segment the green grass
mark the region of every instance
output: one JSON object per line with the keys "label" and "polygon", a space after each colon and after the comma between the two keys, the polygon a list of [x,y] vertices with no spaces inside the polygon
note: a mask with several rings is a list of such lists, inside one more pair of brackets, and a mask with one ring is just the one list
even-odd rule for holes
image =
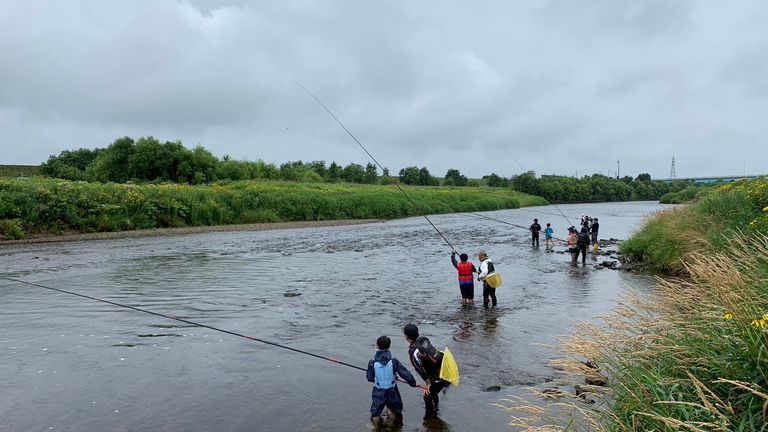
{"label": "green grass", "polygon": [[[721,187],[688,206],[653,215],[639,232],[622,245],[622,251],[655,270],[678,273],[684,277],[660,279],[653,290],[642,293],[632,292],[619,301],[619,307],[595,324],[582,324],[563,345],[567,357],[556,362],[559,370],[567,371],[571,385],[580,384],[598,403],[591,405],[575,397],[566,397],[550,404],[535,404],[515,399],[507,409],[514,412],[512,425],[528,430],[663,431],[768,431],[768,180],[764,178]],[[584,386],[584,376],[596,372],[582,363],[588,360],[598,368],[608,385],[604,388]]]}
{"label": "green grass", "polygon": [[[16,238],[30,234],[58,233],[67,231],[90,232],[262,222],[331,220],[346,219],[393,219],[421,214],[396,187],[373,185],[244,181],[197,186],[174,184],[128,184],[75,182],[41,177],[30,179],[0,179],[0,222],[0,236]],[[428,214],[495,210],[547,204],[543,199],[500,188],[403,187],[422,211]]]}
{"label": "green grass", "polygon": [[699,198],[689,205],[664,212],[650,217],[642,228],[620,246],[620,250],[629,261],[641,264],[650,270],[673,274],[685,273],[685,258],[689,253],[706,251],[715,252],[724,250],[738,233],[768,232],[768,213],[764,209],[768,204],[768,179],[762,178],[757,180],[739,182],[704,193],[698,192]]}

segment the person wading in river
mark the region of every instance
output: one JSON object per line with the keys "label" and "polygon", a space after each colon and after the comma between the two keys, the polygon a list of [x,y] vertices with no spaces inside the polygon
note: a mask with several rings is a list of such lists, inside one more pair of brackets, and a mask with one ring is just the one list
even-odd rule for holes
{"label": "person wading in river", "polygon": [[539,247],[539,232],[541,231],[541,227],[539,223],[538,224],[538,219],[534,219],[534,223],[530,226],[529,230],[531,231],[532,235],[532,247]]}
{"label": "person wading in river", "polygon": [[571,256],[571,262],[574,266],[577,262],[577,260],[579,251],[577,243],[578,243],[578,236],[575,227],[572,226],[568,228],[568,234],[567,241],[568,251]]}
{"label": "person wading in river", "polygon": [[462,300],[462,305],[469,305],[473,304],[474,292],[474,273],[477,273],[477,269],[472,263],[468,261],[468,255],[465,253],[460,254],[460,262],[456,262],[456,255],[455,251],[451,253],[451,260],[453,265],[458,271],[458,278]]}
{"label": "person wading in river", "polygon": [[494,265],[488,257],[485,251],[481,250],[478,254],[478,257],[481,262],[478,277],[478,281],[483,281],[483,304],[485,308],[489,308],[489,303],[492,303],[492,306],[497,306],[496,289],[490,286],[485,279],[488,274],[495,271]]}
{"label": "person wading in river", "polygon": [[587,251],[590,241],[590,239],[587,227],[582,227],[580,232],[577,237],[577,247],[578,245],[577,260],[580,253],[582,257],[582,264],[585,264]]}
{"label": "person wading in river", "polygon": [[390,337],[382,336],[376,340],[376,352],[374,358],[369,361],[366,374],[367,381],[375,383],[372,390],[371,421],[377,427],[381,420],[381,415],[385,407],[389,410],[388,421],[390,426],[402,424],[402,418],[403,402],[395,381],[398,375],[412,387],[417,387],[416,379],[397,359],[393,358],[389,350],[391,343]]}
{"label": "person wading in river", "polygon": [[438,409],[439,401],[439,392],[450,386],[450,382],[440,379],[440,373],[443,357],[443,353],[433,347],[428,338],[419,335],[419,328],[414,324],[407,324],[403,329],[403,333],[409,344],[409,348],[408,352],[411,363],[416,371],[426,383],[427,390],[425,390],[424,399],[426,411],[427,415],[435,415]]}

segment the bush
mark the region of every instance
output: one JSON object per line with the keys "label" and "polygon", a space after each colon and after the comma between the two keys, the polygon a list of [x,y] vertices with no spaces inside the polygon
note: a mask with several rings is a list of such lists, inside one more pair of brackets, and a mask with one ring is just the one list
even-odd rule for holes
{"label": "bush", "polygon": [[21,220],[17,219],[7,220],[9,219],[0,219],[0,240],[12,240],[21,239],[25,237],[25,233],[22,227]]}

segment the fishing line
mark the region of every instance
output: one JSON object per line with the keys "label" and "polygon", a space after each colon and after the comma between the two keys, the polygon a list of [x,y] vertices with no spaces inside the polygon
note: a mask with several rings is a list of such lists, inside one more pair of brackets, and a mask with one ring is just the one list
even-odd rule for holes
{"label": "fishing line", "polygon": [[173,320],[194,326],[208,329],[253,341],[284,349],[309,356],[321,359],[362,371],[367,371],[367,369],[348,363],[328,357],[284,345],[274,342],[211,326],[195,322],[172,315],[168,315],[157,312],[108,300],[98,298],[75,292],[69,291],[40,284],[3,276],[1,278],[11,281],[53,291],[83,298],[99,302],[156,316]]}
{"label": "fishing line", "polygon": [[[384,172],[384,168],[376,159],[332,112],[330,110],[317,96],[299,82],[295,80],[295,83],[307,92],[316,102],[322,106],[325,110],[364,151],[379,168]],[[428,222],[435,230],[450,248],[455,252],[456,250],[454,247],[428,217],[424,211],[420,207],[413,199],[398,183],[393,181],[393,184],[405,195],[408,200],[414,207]]]}
{"label": "fishing line", "polygon": [[[500,146],[517,164],[523,171],[523,172],[527,172],[512,154],[507,150],[505,146],[501,145]],[[561,216],[565,218],[569,226],[573,226],[572,225],[569,219],[555,203],[551,203],[557,210],[560,214]]]}
{"label": "fishing line", "polygon": [[[494,218],[484,215],[476,213],[470,212],[465,213],[467,214],[476,217],[497,222],[512,226],[521,228],[530,231],[530,228],[512,223],[499,219]],[[552,238],[561,242],[565,242],[565,240],[558,238],[553,236]]]}

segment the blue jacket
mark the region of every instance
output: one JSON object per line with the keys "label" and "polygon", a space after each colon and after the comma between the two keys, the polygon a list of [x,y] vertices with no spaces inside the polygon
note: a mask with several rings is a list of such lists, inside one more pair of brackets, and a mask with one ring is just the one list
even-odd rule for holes
{"label": "blue jacket", "polygon": [[382,364],[386,364],[392,359],[393,370],[396,377],[398,376],[405,380],[411,387],[415,387],[417,384],[415,379],[413,376],[397,359],[393,358],[391,352],[388,350],[378,350],[373,359],[369,361],[366,374],[367,381],[371,382],[375,382],[374,362],[378,362]]}

